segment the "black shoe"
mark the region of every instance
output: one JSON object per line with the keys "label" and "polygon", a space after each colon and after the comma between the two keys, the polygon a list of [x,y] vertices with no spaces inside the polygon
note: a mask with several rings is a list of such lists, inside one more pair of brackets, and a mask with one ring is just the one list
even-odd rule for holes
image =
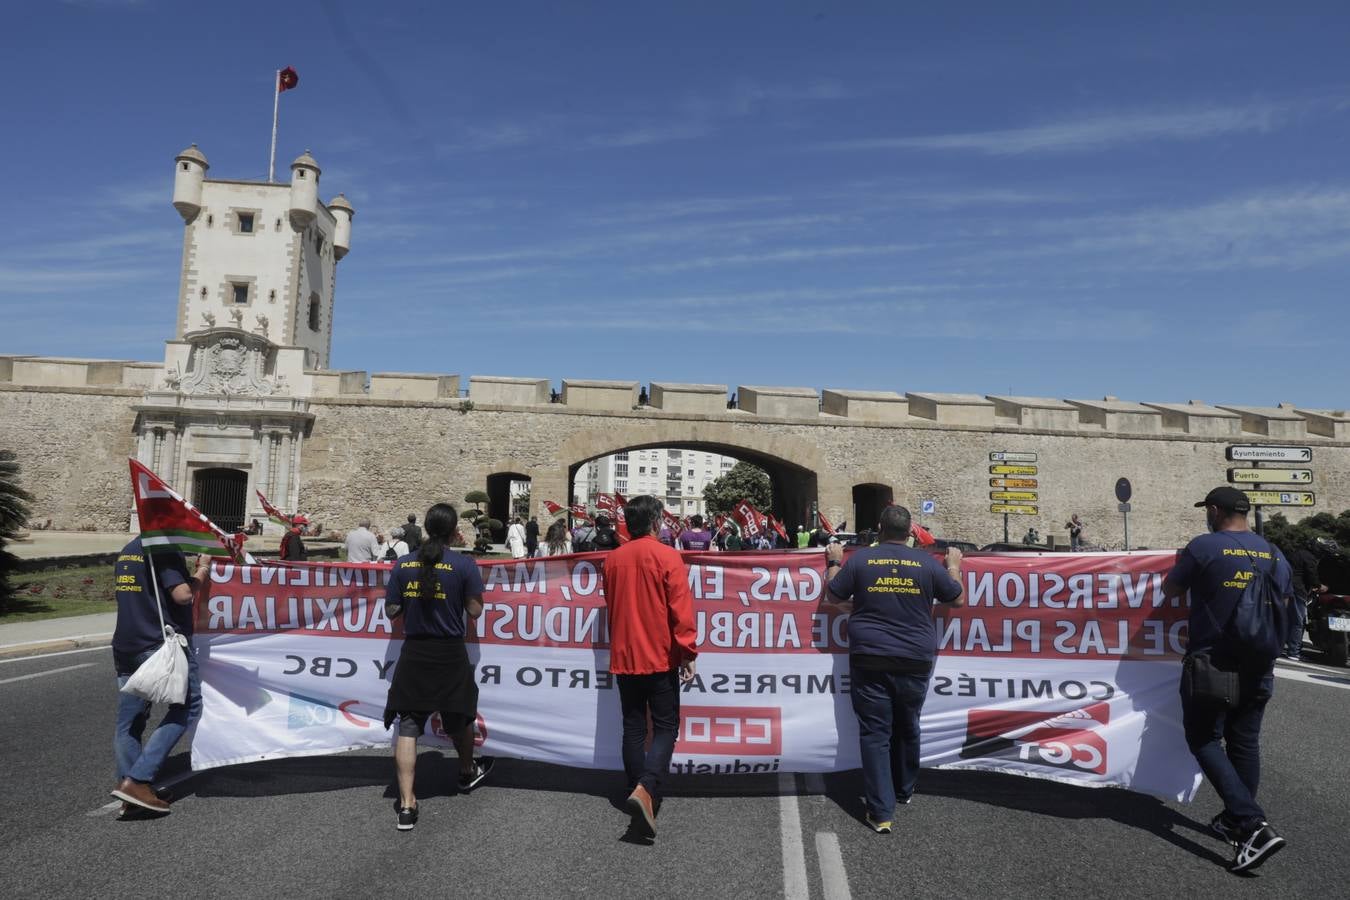
{"label": "black shoe", "polygon": [[1236,846],[1241,842],[1244,836],[1243,830],[1229,818],[1226,812],[1221,812],[1212,819],[1209,826],[1213,833],[1230,844]]}
{"label": "black shoe", "polygon": [[472,790],[484,780],[495,766],[495,758],[489,757],[479,757],[474,760],[472,772],[467,775],[461,772],[458,781],[458,787],[461,792],[467,792]]}
{"label": "black shoe", "polygon": [[1234,861],[1228,869],[1235,873],[1249,871],[1259,867],[1264,861],[1284,847],[1286,841],[1264,820],[1259,826],[1249,833],[1236,850]]}
{"label": "black shoe", "polygon": [[396,801],[395,806],[397,813],[397,830],[402,831],[408,831],[413,830],[418,820],[419,811],[417,806],[409,807],[403,807],[399,801]]}

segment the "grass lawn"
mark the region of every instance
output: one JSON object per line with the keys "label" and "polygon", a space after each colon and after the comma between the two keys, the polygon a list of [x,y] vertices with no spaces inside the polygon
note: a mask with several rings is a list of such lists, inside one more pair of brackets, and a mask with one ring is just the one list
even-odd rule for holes
{"label": "grass lawn", "polygon": [[16,594],[11,610],[0,615],[0,623],[28,621],[60,617],[112,612],[117,611],[114,596],[113,568],[111,564],[55,570],[28,574],[11,574],[10,578]]}

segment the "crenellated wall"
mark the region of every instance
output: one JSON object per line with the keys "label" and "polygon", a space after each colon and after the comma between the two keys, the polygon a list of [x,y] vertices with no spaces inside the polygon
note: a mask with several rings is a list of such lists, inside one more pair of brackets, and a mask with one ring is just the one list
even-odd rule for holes
{"label": "crenellated wall", "polygon": [[[1014,538],[1033,525],[1044,535],[1063,533],[1062,523],[1075,511],[1087,521],[1090,542],[1120,544],[1121,521],[1111,489],[1117,477],[1129,477],[1136,488],[1130,532],[1135,545],[1175,546],[1204,526],[1192,503],[1225,478],[1224,446],[1236,442],[1300,443],[1314,447],[1316,508],[1288,511],[1291,517],[1350,508],[1350,416],[1339,410],[1315,410],[1286,404],[1273,408],[1099,400],[773,387],[654,383],[642,405],[639,382],[479,376],[309,371],[294,393],[306,397],[315,420],[300,449],[299,508],[330,527],[345,528],[363,514],[391,525],[439,498],[457,501],[496,472],[517,472],[532,478],[535,501],[567,502],[570,474],[586,459],[636,447],[701,447],[756,462],[769,470],[786,505],[780,511],[794,526],[815,498],[830,518],[853,520],[853,486],[882,484],[915,510],[923,498],[937,501],[937,513],[924,521],[944,535],[982,542],[1002,538],[1002,519],[989,512],[989,451],[1037,451],[1041,516],[1013,517]],[[34,517],[64,527],[126,528],[129,501],[125,473],[138,400],[162,368],[145,363],[0,357],[0,412],[7,426],[4,445],[20,452],[26,485],[38,496]],[[740,408],[728,408],[728,395],[736,394]]]}

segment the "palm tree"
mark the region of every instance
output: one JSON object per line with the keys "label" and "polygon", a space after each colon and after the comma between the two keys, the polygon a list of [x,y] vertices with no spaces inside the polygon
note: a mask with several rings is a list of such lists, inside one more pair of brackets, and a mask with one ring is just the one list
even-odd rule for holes
{"label": "palm tree", "polygon": [[32,497],[19,483],[20,467],[14,452],[9,450],[0,450],[0,614],[7,612],[13,600],[14,590],[8,579],[18,559],[6,549],[6,544],[18,537],[28,519]]}

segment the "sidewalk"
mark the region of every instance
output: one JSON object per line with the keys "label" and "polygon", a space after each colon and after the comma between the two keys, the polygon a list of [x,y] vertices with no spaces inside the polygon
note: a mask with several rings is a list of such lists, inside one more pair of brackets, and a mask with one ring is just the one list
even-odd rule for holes
{"label": "sidewalk", "polygon": [[0,659],[49,653],[76,649],[106,646],[110,644],[117,614],[111,612],[91,615],[23,622],[0,624]]}

